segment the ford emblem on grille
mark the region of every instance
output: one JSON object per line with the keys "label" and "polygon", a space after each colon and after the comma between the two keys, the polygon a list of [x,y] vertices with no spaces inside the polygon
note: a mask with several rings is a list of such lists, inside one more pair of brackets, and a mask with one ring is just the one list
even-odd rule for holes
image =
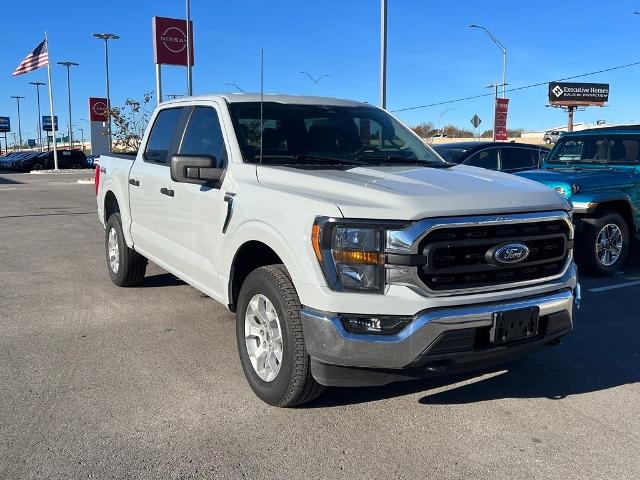
{"label": "ford emblem on grille", "polygon": [[524,261],[529,255],[530,251],[528,247],[521,243],[509,243],[496,246],[487,252],[487,260],[491,263],[498,265],[515,264]]}

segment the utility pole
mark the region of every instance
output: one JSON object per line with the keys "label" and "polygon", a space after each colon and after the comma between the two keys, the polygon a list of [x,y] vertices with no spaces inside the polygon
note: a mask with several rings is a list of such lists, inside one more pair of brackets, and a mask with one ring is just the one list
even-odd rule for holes
{"label": "utility pole", "polygon": [[20,100],[25,98],[27,97],[21,96],[12,96],[10,97],[16,99],[17,103],[18,125],[19,146],[19,150],[21,150],[22,146],[21,125],[20,103]]}
{"label": "utility pole", "polygon": [[381,0],[381,35],[380,33],[381,41],[380,88],[380,104],[381,108],[386,109],[387,97],[386,93],[387,81],[387,0]]}
{"label": "utility pole", "polygon": [[67,75],[68,97],[68,139],[71,151],[73,149],[73,142],[72,119],[71,96],[70,68],[73,66],[79,66],[79,64],[71,61],[62,61],[57,63],[67,68]]}
{"label": "utility pole", "polygon": [[43,148],[42,139],[41,115],[39,88],[40,86],[44,86],[47,84],[43,82],[29,82],[29,84],[36,86],[37,96],[37,110],[38,114],[37,118],[38,138],[38,143],[39,149],[41,152]]}
{"label": "utility pole", "polygon": [[193,96],[192,79],[192,50],[191,46],[192,40],[191,23],[191,19],[190,0],[186,0],[186,29],[187,51],[187,85],[188,95]]}
{"label": "utility pole", "polygon": [[108,40],[116,40],[120,38],[119,36],[112,33],[94,33],[93,37],[104,40],[105,50],[105,62],[106,84],[107,105],[108,111],[108,125],[109,147],[109,152],[113,151],[112,150],[112,122],[110,113],[111,105],[110,92],[109,69],[109,61]]}

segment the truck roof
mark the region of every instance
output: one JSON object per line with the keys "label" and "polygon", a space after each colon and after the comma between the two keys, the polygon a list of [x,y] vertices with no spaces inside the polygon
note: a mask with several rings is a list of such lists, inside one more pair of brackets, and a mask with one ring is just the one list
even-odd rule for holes
{"label": "truck roof", "polygon": [[604,133],[619,134],[627,134],[631,133],[640,134],[640,125],[621,125],[617,126],[611,126],[596,128],[582,130],[578,131],[570,132],[565,133],[564,136],[569,137],[575,136],[592,135],[596,135]]}
{"label": "truck roof", "polygon": [[[263,99],[266,102],[273,102],[285,104],[323,105],[334,106],[373,106],[368,103],[336,98],[296,95],[264,94]],[[260,93],[227,93],[225,94],[212,94],[189,97],[180,97],[175,99],[164,101],[163,104],[180,103],[185,101],[202,100],[223,100],[229,103],[260,102],[261,97]]]}

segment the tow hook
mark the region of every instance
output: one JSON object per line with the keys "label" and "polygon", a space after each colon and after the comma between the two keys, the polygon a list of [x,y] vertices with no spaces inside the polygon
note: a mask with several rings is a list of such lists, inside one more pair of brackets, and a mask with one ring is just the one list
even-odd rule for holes
{"label": "tow hook", "polygon": [[581,292],[581,288],[580,283],[577,283],[577,284],[574,290],[574,304],[578,310],[580,308],[582,301]]}

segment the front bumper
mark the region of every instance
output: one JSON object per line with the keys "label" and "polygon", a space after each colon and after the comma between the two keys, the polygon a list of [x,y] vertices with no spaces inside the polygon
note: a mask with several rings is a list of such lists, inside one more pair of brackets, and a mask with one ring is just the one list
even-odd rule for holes
{"label": "front bumper", "polygon": [[[338,315],[304,307],[301,313],[304,334],[308,353],[317,365],[341,366],[374,369],[410,369],[441,370],[449,364],[482,367],[486,360],[494,361],[513,356],[517,352],[527,353],[535,346],[541,347],[568,333],[573,327],[573,304],[579,302],[579,287],[574,290],[567,289],[536,296],[512,300],[474,305],[427,310],[417,315],[411,324],[397,334],[391,336],[354,334],[345,330]],[[483,336],[493,325],[494,313],[525,308],[538,306],[540,310],[540,332],[537,336],[525,341],[503,346],[494,346],[484,341]],[[324,382],[320,383],[333,384],[327,378]]]}

